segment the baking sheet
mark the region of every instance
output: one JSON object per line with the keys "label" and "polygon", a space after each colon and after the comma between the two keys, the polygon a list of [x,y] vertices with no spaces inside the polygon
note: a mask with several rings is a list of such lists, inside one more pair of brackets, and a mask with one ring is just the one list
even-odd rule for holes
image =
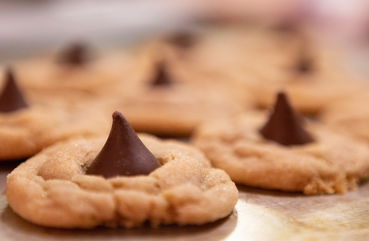
{"label": "baking sheet", "polygon": [[[243,186],[238,186],[241,195],[234,211],[229,217],[214,223],[197,227],[193,226],[180,227],[176,226],[168,226],[155,229],[148,227],[132,229],[119,229],[99,228],[92,230],[68,230],[45,228],[29,223],[15,214],[8,205],[4,194],[0,195],[0,241],[35,241],[58,240],[78,241],[147,240],[163,240],[180,241],[184,240],[199,241],[232,240],[259,241],[274,240],[278,241],[301,240],[339,240],[356,241],[369,240],[369,183],[365,183],[358,190],[342,195],[306,196],[300,194],[269,191]],[[9,163],[0,165],[0,190],[4,193],[6,175],[17,165]]]}

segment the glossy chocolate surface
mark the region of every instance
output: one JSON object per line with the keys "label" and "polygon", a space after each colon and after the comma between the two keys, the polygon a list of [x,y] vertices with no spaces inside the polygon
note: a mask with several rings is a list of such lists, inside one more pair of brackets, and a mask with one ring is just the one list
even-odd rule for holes
{"label": "glossy chocolate surface", "polygon": [[147,175],[160,166],[159,162],[155,157],[142,142],[122,114],[118,112],[113,112],[113,122],[111,130],[107,140],[105,144],[100,152],[92,163],[88,168],[86,174],[101,175],[107,178],[119,176]]}
{"label": "glossy chocolate surface", "polygon": [[295,111],[290,104],[288,99],[285,93],[281,92],[278,93],[274,109],[265,125],[260,129],[260,134],[266,139],[274,141],[280,144],[288,146],[293,145],[301,145],[313,142],[314,140],[312,136],[303,128],[303,124],[302,119]]}
{"label": "glossy chocolate surface", "polygon": [[2,91],[0,95],[0,112],[11,112],[28,107],[28,105],[24,97],[22,92],[17,83],[13,70],[10,67],[6,69],[5,74],[5,80]]}

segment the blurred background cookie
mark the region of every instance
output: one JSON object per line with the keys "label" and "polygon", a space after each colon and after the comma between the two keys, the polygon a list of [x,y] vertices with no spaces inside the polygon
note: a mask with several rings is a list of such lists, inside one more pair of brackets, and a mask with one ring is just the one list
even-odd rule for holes
{"label": "blurred background cookie", "polygon": [[[134,57],[129,55],[129,51],[123,51],[107,53],[108,51],[101,53],[86,43],[81,42],[77,42],[66,46],[58,51],[40,56],[21,61],[15,64],[20,80],[26,87],[41,96],[46,95],[62,98],[70,93],[75,93],[81,96],[92,97],[98,97],[107,93],[119,82],[124,78],[128,77],[129,70],[133,67]],[[67,96],[64,101],[68,100]]]}
{"label": "blurred background cookie", "polygon": [[37,98],[33,95],[28,96],[27,92],[23,92],[23,86],[18,85],[18,79],[16,74],[11,67],[7,67],[3,76],[3,84],[0,96],[0,137],[2,144],[0,150],[0,161],[13,160],[17,160],[27,158],[35,154],[47,146],[56,142],[67,139],[73,136],[91,136],[108,131],[106,126],[99,121],[105,121],[99,113],[101,110],[98,103],[90,103],[90,107],[97,107],[94,111],[77,104],[73,105],[68,104],[70,100],[65,102],[55,101],[48,99],[46,103],[44,99]]}

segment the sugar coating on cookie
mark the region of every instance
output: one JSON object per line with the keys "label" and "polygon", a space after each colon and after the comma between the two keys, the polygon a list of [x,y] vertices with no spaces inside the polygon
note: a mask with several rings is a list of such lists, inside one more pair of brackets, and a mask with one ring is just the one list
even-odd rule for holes
{"label": "sugar coating on cookie", "polygon": [[195,136],[195,144],[202,149],[213,165],[226,171],[236,183],[270,189],[302,192],[306,194],[322,194],[343,193],[357,188],[359,182],[369,176],[369,150],[365,145],[353,139],[333,132],[317,124],[310,124],[306,126],[307,131],[314,137],[314,141],[305,145],[286,146],[264,138],[260,135],[259,130],[263,126],[266,117],[265,113],[247,113],[237,117],[216,121],[212,123],[206,123],[199,128]]}
{"label": "sugar coating on cookie", "polygon": [[94,175],[85,175],[85,171],[94,159],[104,143],[104,139],[80,139],[57,144],[44,150],[15,169],[7,178],[7,196],[9,204],[15,212],[24,218],[36,224],[52,227],[73,228],[90,228],[102,225],[112,227],[118,226],[129,227],[139,226],[148,221],[153,227],[162,224],[176,224],[180,225],[193,224],[199,225],[225,217],[231,213],[238,198],[238,192],[234,184],[225,172],[211,167],[207,159],[197,150],[189,146],[172,141],[161,141],[153,137],[142,135],[139,137],[160,162],[161,166],[148,175],[142,175],[125,177],[121,176],[108,179]]}

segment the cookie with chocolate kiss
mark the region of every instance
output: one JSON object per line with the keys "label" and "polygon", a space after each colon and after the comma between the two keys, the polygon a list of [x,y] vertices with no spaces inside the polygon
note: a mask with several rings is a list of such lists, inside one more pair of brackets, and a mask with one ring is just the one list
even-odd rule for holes
{"label": "cookie with chocolate kiss", "polygon": [[[308,30],[303,28],[297,31],[280,32],[260,26],[230,26],[211,30],[202,36],[201,41],[191,52],[191,69],[204,72],[211,76],[222,76],[225,82],[232,83],[237,82],[243,87],[234,89],[234,95],[241,95],[247,91],[251,94],[251,99],[245,99],[249,103],[254,103],[254,107],[266,110],[273,106],[275,93],[282,89],[289,95],[297,111],[305,115],[318,116],[323,113],[326,108],[335,101],[353,94],[363,87],[355,83],[356,74],[348,69],[344,53],[324,42],[312,37]],[[297,30],[300,26],[291,27]]]}
{"label": "cookie with chocolate kiss", "polygon": [[[224,115],[232,115],[240,112],[243,108],[238,99],[224,88],[225,84],[218,84],[217,81],[211,82],[200,73],[191,72],[183,66],[173,62],[161,59],[151,59],[150,68],[141,70],[145,75],[130,81],[131,87],[128,92],[121,97],[112,101],[112,109],[124,112],[127,119],[131,124],[135,130],[160,136],[179,137],[188,137],[200,122],[207,119],[214,119]],[[125,89],[130,85],[123,81],[120,88]]]}
{"label": "cookie with chocolate kiss", "polygon": [[32,155],[42,148],[40,133],[42,130],[46,130],[51,118],[45,120],[41,126],[39,122],[45,118],[43,111],[39,108],[29,103],[26,100],[23,89],[18,83],[17,76],[13,68],[9,66],[4,70],[2,81],[3,82],[0,94],[0,142],[2,143],[0,146],[0,162],[3,161],[18,159],[22,159]]}
{"label": "cookie with chocolate kiss", "polygon": [[288,98],[285,93],[277,93],[275,100],[275,105],[269,114],[265,112],[246,112],[239,116],[205,123],[197,130],[194,140],[195,145],[202,149],[215,167],[225,170],[236,183],[268,189],[297,192],[301,192],[305,194],[322,194],[343,193],[357,188],[361,180],[369,178],[369,151],[365,144],[359,141],[335,132],[321,124],[307,121],[302,119],[293,108],[293,103],[289,103]]}
{"label": "cookie with chocolate kiss", "polygon": [[[7,176],[7,199],[13,211],[28,221],[42,226],[64,228],[92,228],[100,226],[132,228],[146,224],[156,227],[162,225],[174,224],[183,225],[200,225],[218,220],[229,215],[232,211],[238,199],[238,192],[235,185],[224,171],[212,168],[209,162],[200,151],[193,147],[176,141],[163,141],[152,136],[140,134],[137,136],[123,116],[119,113],[114,113],[112,129],[108,138],[104,137],[75,139],[60,143],[47,148],[37,155],[29,159]],[[30,197],[24,206],[24,196]]]}
{"label": "cookie with chocolate kiss", "polygon": [[18,69],[9,67],[4,71],[2,80],[3,84],[0,93],[0,143],[0,162],[27,158],[37,153],[44,148],[58,141],[67,139],[75,136],[89,136],[98,133],[104,133],[108,127],[104,122],[104,118],[99,113],[101,109],[97,102],[89,102],[91,109],[83,108],[79,104],[69,105],[54,101],[53,96],[47,99],[39,96],[32,90],[24,86],[25,80],[21,81],[18,77]]}
{"label": "cookie with chocolate kiss", "polygon": [[132,54],[122,50],[108,51],[102,52],[97,49],[92,47],[85,43],[81,42],[68,44],[59,51],[55,51],[50,53],[23,60],[17,63],[17,72],[20,78],[24,80],[24,85],[41,97],[45,96],[50,97],[51,101],[58,100],[74,104],[89,100],[106,94],[110,96],[112,92],[116,91],[116,85],[123,79],[129,76],[132,66],[134,66],[136,59]]}
{"label": "cookie with chocolate kiss", "polygon": [[280,77],[273,73],[269,76],[266,75],[271,71],[265,71],[266,74],[261,74],[259,80],[259,84],[255,84],[252,88],[255,95],[256,101],[261,108],[268,109],[273,105],[274,97],[274,93],[282,89],[289,94],[290,98],[293,102],[295,107],[301,114],[319,117],[334,102],[347,97],[359,91],[363,87],[353,72],[349,70],[345,62],[344,54],[334,49],[326,44],[311,40],[307,37],[301,37],[293,53],[289,58],[289,61],[280,67],[283,71]]}

